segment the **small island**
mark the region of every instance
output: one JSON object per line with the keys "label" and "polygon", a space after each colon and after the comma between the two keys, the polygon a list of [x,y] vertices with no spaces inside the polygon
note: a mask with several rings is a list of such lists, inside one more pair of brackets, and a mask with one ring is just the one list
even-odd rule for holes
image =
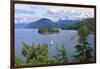
{"label": "small island", "polygon": [[38,31],[38,33],[43,34],[50,34],[55,33],[59,33],[59,29],[55,28],[40,28]]}

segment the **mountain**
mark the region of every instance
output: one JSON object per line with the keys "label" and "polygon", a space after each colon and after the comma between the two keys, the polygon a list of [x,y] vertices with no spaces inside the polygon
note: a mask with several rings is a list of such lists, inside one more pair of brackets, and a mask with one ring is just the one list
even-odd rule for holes
{"label": "mountain", "polygon": [[60,20],[56,22],[57,24],[62,25],[71,25],[75,24],[79,22],[79,20]]}
{"label": "mountain", "polygon": [[33,22],[32,22],[25,27],[27,28],[59,28],[60,26],[52,21],[48,19],[44,18],[41,19],[37,21]]}
{"label": "mountain", "polygon": [[15,28],[26,28],[24,27],[28,24],[22,23],[17,23],[16,25],[15,23]]}
{"label": "mountain", "polygon": [[[60,20],[56,22],[54,22],[48,19],[44,18],[41,19],[37,21],[33,22],[32,22],[28,24],[23,23],[15,24],[15,28],[34,28],[32,29],[36,28],[40,29],[39,28],[41,29],[42,28],[61,28],[63,30],[75,30],[79,29],[80,26],[82,26],[82,22],[84,22],[82,20],[78,21],[80,20]],[[88,18],[84,20],[87,22],[87,25],[90,31],[94,31],[94,18]]]}
{"label": "mountain", "polygon": [[32,22],[25,27],[28,28],[45,28],[43,27],[52,28],[61,28],[65,26],[65,25],[69,25],[67,26],[72,25],[79,22],[79,20],[60,20],[56,22],[54,22],[48,19],[44,18],[41,19],[37,21],[33,22]]}
{"label": "mountain", "polygon": [[[83,24],[83,20],[82,20],[78,22],[69,26],[67,25],[66,25],[63,27],[61,28],[64,30],[68,29],[67,30],[69,29],[70,30],[75,30],[79,29],[82,25]],[[90,31],[93,32],[94,30],[94,18],[88,18],[86,19],[85,20],[85,21]]]}
{"label": "mountain", "polygon": [[[92,33],[94,30],[95,23],[94,18],[88,18],[86,19],[85,20],[85,21],[87,25],[87,26]],[[80,26],[82,26],[83,21],[81,21],[75,25],[72,25],[76,27],[77,30]]]}
{"label": "mountain", "polygon": [[60,20],[55,23],[57,24],[61,27],[59,28],[64,28],[66,25],[67,27],[75,24],[79,22],[79,20],[69,20],[65,19],[67,20]]}

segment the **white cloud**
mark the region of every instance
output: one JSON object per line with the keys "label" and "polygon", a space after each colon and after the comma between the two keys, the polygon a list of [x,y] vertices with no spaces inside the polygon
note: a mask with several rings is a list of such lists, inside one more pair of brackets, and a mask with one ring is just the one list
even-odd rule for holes
{"label": "white cloud", "polygon": [[37,17],[36,17],[30,14],[16,14],[15,17],[15,23],[29,23],[33,21],[36,21],[41,18]]}
{"label": "white cloud", "polygon": [[[88,17],[94,17],[94,9],[92,8],[86,8],[72,7],[66,7],[60,6],[62,7],[58,6],[50,6],[36,5],[21,4],[17,4],[15,5],[15,23],[29,23],[33,21],[35,21],[41,18],[47,18],[53,21],[58,21],[60,19],[64,20],[65,19],[81,19],[82,17],[86,17],[88,14]],[[26,13],[19,13],[21,14],[17,13],[16,12],[17,11],[19,10],[20,11],[28,11],[35,12],[30,14],[31,13],[24,14]]]}

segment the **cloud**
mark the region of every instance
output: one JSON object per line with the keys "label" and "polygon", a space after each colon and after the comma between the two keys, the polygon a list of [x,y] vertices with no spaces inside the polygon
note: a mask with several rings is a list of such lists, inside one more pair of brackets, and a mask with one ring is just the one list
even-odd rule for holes
{"label": "cloud", "polygon": [[37,17],[36,17],[30,14],[18,14],[16,15],[15,16],[15,23],[29,23],[33,21],[36,21],[41,18]]}
{"label": "cloud", "polygon": [[[59,18],[62,19],[81,19],[82,17],[86,17],[88,15],[90,17],[94,17],[94,10],[90,8],[82,8],[68,7],[59,7],[57,8],[56,6],[56,9],[54,8],[52,9],[52,8],[48,9],[49,16],[50,15],[55,15],[53,16],[58,15]],[[54,11],[53,9],[54,9],[55,9]]]}
{"label": "cloud", "polygon": [[15,23],[28,23],[38,20],[42,18],[47,18],[55,22],[59,20],[71,19],[76,20],[77,19],[81,19],[82,17],[86,17],[88,14],[88,17],[94,17],[94,9],[92,8],[86,8],[72,7],[66,7],[60,6],[62,7],[58,6],[50,6],[36,5],[21,4],[16,4],[15,7]]}

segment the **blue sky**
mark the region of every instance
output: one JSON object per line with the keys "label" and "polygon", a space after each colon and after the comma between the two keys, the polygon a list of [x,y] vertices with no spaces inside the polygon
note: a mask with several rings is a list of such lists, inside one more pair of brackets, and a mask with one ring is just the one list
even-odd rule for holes
{"label": "blue sky", "polygon": [[31,11],[26,11],[18,10],[17,9],[16,14],[33,14],[33,12]]}
{"label": "blue sky", "polygon": [[16,4],[15,7],[15,23],[28,23],[36,21],[42,18],[46,18],[51,20],[55,22],[59,20],[67,20],[65,19],[72,20],[79,20],[83,18],[84,16],[86,18],[88,14],[88,17],[94,17],[94,9],[92,8],[86,8],[72,7],[66,7],[60,6],[62,7],[54,6],[49,6],[39,5],[35,5],[21,4]]}

